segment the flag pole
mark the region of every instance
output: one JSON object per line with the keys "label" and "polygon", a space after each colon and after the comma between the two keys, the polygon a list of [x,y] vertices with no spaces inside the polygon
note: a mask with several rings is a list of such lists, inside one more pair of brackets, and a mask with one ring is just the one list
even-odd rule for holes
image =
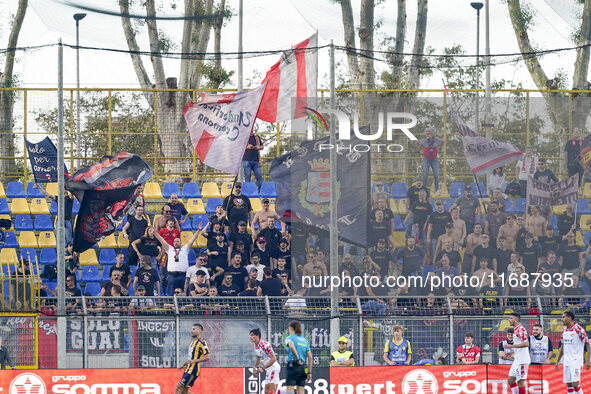
{"label": "flag pole", "polygon": [[[480,188],[480,186],[478,180],[478,179],[475,173],[473,173],[473,174],[475,181],[478,192],[479,197],[480,195],[479,199],[482,198],[483,194]],[[487,214],[488,216],[486,204],[483,204],[486,216]]]}
{"label": "flag pole", "polygon": [[[330,229],[329,237],[330,243],[330,252],[329,256],[330,270],[330,275],[338,275],[338,225],[337,218],[338,214],[337,207],[337,163],[336,150],[331,148],[329,157],[330,161]],[[338,316],[338,287],[331,286],[331,309],[330,332],[330,342],[332,350],[338,348],[338,339],[340,335],[340,324]],[[330,108],[335,110],[336,106],[335,79],[335,53],[333,40],[330,41]],[[330,129],[330,144],[336,147],[336,136],[335,117],[331,114]]]}
{"label": "flag pole", "polygon": [[[230,197],[233,193],[234,188],[238,178],[238,174],[237,173],[232,183],[232,184],[231,190],[229,195]],[[228,198],[226,204],[224,204],[223,208],[227,213],[227,208],[229,204],[230,200],[230,198]],[[254,232],[254,229],[251,230]],[[250,218],[249,219],[250,221]]]}

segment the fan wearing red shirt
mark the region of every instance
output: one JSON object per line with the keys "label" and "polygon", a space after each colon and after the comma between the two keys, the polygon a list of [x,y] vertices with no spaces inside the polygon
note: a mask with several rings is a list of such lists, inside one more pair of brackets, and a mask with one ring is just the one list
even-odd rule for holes
{"label": "fan wearing red shirt", "polygon": [[166,222],[166,227],[162,228],[158,233],[162,238],[164,238],[169,245],[173,246],[175,237],[176,238],[180,238],[180,231],[176,228],[175,227],[175,221],[173,218],[169,218]]}
{"label": "fan wearing red shirt", "polygon": [[464,337],[465,343],[457,348],[456,363],[459,364],[463,364],[467,365],[472,364],[479,364],[481,356],[481,349],[473,344],[474,340],[474,334],[470,333],[466,333]]}

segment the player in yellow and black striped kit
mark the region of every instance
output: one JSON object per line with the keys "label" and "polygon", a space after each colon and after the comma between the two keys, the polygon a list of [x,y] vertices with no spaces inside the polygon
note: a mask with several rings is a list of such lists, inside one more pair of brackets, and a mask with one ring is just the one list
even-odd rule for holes
{"label": "player in yellow and black striped kit", "polygon": [[175,394],[188,394],[190,389],[193,385],[199,375],[201,362],[208,361],[210,357],[209,354],[209,350],[205,341],[201,337],[203,330],[203,326],[197,322],[191,329],[191,335],[193,339],[189,347],[189,359],[185,361],[179,369],[184,369],[184,373],[175,391]]}

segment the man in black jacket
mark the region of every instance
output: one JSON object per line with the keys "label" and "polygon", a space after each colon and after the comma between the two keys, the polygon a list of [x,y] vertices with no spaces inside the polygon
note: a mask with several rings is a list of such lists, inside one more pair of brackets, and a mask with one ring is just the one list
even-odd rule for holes
{"label": "man in black jacket", "polygon": [[6,347],[2,347],[2,339],[0,336],[0,369],[2,370],[6,369],[6,365],[8,365],[9,369],[14,369],[14,366],[12,361],[8,353],[8,349]]}

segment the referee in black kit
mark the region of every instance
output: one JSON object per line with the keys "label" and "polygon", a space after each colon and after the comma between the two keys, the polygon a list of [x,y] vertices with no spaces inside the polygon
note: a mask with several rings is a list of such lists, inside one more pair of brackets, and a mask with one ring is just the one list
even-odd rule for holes
{"label": "referee in black kit", "polygon": [[[286,374],[286,378],[287,394],[295,394],[297,389],[297,394],[305,394],[305,384],[312,381],[312,375],[313,361],[309,343],[307,339],[302,336],[302,327],[300,322],[296,321],[292,321],[289,325],[289,331],[290,335],[286,338],[285,343],[287,348],[288,356]],[[308,368],[306,372],[306,360]]]}

